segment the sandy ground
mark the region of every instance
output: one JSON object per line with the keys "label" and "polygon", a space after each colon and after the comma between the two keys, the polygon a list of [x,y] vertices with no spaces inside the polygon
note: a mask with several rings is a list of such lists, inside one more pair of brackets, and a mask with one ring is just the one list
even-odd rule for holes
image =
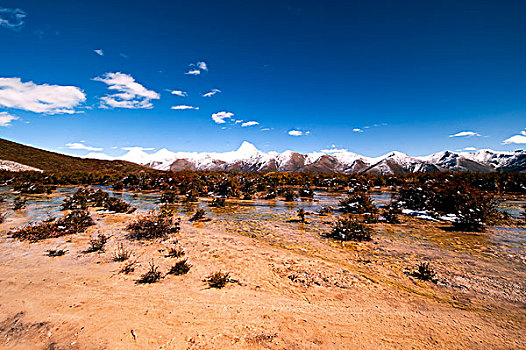
{"label": "sandy ground", "polygon": [[[439,225],[405,217],[400,225],[376,224],[374,242],[341,244],[322,237],[320,233],[329,230],[333,217],[309,216],[307,224],[290,221],[291,215],[284,214],[271,220],[254,218],[240,221],[219,218],[208,222],[192,224],[182,215],[182,232],[164,241],[133,241],[126,238],[125,225],[138,214],[103,214],[91,210],[96,223],[86,233],[34,243],[20,242],[8,237],[7,231],[24,224],[23,217],[11,216],[0,228],[0,348],[27,349],[420,349],[518,349],[526,348],[526,268],[520,254],[512,254],[487,238],[492,234],[499,234],[495,228],[484,234],[466,234],[444,231]],[[156,284],[141,285],[134,283],[153,260],[164,274],[177,259],[164,257],[174,238],[178,240],[192,266],[188,275],[166,277]],[[112,262],[112,254],[120,242],[132,250],[139,264],[135,272],[127,275],[118,272],[124,263]],[[416,280],[406,273],[423,260],[430,261],[438,272],[438,284]],[[222,289],[210,289],[202,279],[216,271],[230,272],[234,281]],[[90,237],[100,232],[111,235],[105,253],[84,253]],[[67,248],[67,255],[52,258],[44,255],[47,249]]]}

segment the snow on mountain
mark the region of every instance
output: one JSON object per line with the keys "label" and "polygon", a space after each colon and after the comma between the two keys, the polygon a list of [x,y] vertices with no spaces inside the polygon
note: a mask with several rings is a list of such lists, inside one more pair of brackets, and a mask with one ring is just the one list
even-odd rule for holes
{"label": "snow on mountain", "polygon": [[0,170],[5,171],[19,172],[28,171],[35,171],[42,172],[42,170],[29,166],[12,161],[4,160],[0,160]]}
{"label": "snow on mountain", "polygon": [[109,159],[116,159],[125,160],[149,166],[159,170],[171,170],[176,171],[184,169],[203,170],[227,170],[244,172],[251,171],[287,171],[334,172],[349,173],[364,172],[374,174],[401,174],[413,172],[450,171],[470,171],[481,172],[504,171],[526,171],[526,151],[504,152],[499,152],[491,150],[480,150],[473,153],[444,151],[422,157],[412,157],[406,154],[396,151],[374,158],[364,156],[342,149],[330,149],[304,154],[288,150],[281,153],[275,152],[263,152],[259,150],[251,143],[244,141],[237,150],[228,152],[173,152],[164,148],[150,154],[139,147],[131,147],[126,154],[118,157],[112,157],[102,153],[88,153],[84,158]]}

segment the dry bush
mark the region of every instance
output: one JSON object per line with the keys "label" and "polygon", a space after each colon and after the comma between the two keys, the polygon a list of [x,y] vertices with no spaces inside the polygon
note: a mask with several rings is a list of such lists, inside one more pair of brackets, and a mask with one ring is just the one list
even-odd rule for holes
{"label": "dry bush", "polygon": [[130,238],[139,239],[149,239],[164,238],[169,235],[179,232],[180,229],[179,222],[172,217],[165,217],[155,212],[151,212],[147,215],[141,216],[131,223],[126,228],[130,233]]}
{"label": "dry bush", "polygon": [[67,252],[67,250],[63,249],[51,249],[46,251],[47,253],[44,255],[51,257],[56,257],[65,255]]}
{"label": "dry bush", "polygon": [[225,273],[219,271],[210,275],[205,278],[204,282],[208,283],[208,284],[210,288],[215,288],[220,289],[226,286],[227,283],[230,282],[230,273],[227,272]]}
{"label": "dry bush", "polygon": [[192,222],[195,221],[200,221],[205,219],[205,213],[204,209],[197,209],[193,216],[188,220]]}
{"label": "dry bush", "polygon": [[339,202],[340,211],[344,213],[357,214],[370,213],[372,214],[377,212],[377,209],[366,192],[362,191],[357,191],[349,194]]}
{"label": "dry bush", "polygon": [[152,259],[152,262],[150,262],[150,267],[148,271],[145,274],[141,275],[140,279],[136,281],[138,282],[136,283],[143,284],[149,284],[154,283],[158,281],[162,278],[162,275],[157,266],[156,267]]}
{"label": "dry bush", "polygon": [[416,270],[411,274],[412,276],[421,280],[435,282],[435,278],[436,274],[435,270],[432,268],[428,262],[422,262],[417,266],[417,270]]}
{"label": "dry bush", "polygon": [[176,247],[173,247],[169,249],[167,255],[166,253],[165,257],[172,258],[178,258],[184,256],[185,254],[184,250],[180,248]]}
{"label": "dry bush", "polygon": [[122,262],[127,260],[131,257],[132,253],[132,252],[125,247],[123,243],[120,243],[116,250],[113,253],[112,257],[113,261]]}
{"label": "dry bush", "polygon": [[85,188],[80,188],[72,195],[65,198],[62,204],[62,210],[77,209],[86,209],[89,207],[103,207],[107,210],[119,213],[127,213],[135,210],[127,202],[115,197],[111,197],[108,193],[101,190],[100,189],[96,191]]}
{"label": "dry bush", "polygon": [[16,210],[20,210],[24,208],[25,208],[27,200],[26,200],[21,197],[17,196],[18,197],[15,197],[13,201],[13,205],[12,209],[16,211]]}
{"label": "dry bush", "polygon": [[371,236],[372,232],[371,228],[360,222],[348,217],[340,217],[333,225],[333,227],[330,233],[326,234],[327,237],[337,239],[343,241],[369,241],[373,238]]}
{"label": "dry bush", "polygon": [[52,218],[46,221],[29,225],[11,233],[12,237],[22,240],[36,241],[49,238],[54,238],[70,234],[74,234],[83,232],[90,226],[95,224],[88,212],[81,210],[77,210],[70,213],[64,217],[58,220]]}
{"label": "dry bush", "polygon": [[215,207],[220,208],[225,207],[225,198],[217,197],[215,197],[209,205],[211,207]]}
{"label": "dry bush", "polygon": [[173,265],[167,273],[167,274],[178,275],[186,274],[189,272],[192,265],[187,262],[187,259],[185,259],[177,262]]}
{"label": "dry bush", "polygon": [[90,238],[89,244],[90,244],[89,248],[85,251],[88,252],[93,252],[104,251],[105,244],[106,244],[109,238],[108,236],[99,233],[97,237],[95,238]]}

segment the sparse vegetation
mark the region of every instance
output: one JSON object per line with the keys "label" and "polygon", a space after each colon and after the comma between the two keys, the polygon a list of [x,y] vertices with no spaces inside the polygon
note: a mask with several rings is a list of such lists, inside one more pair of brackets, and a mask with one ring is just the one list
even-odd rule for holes
{"label": "sparse vegetation", "polygon": [[116,250],[113,253],[112,257],[113,261],[122,262],[127,260],[131,257],[132,253],[132,252],[125,247],[123,243],[120,243]]}
{"label": "sparse vegetation", "polygon": [[130,261],[127,263],[120,269],[119,273],[128,274],[135,271],[135,267],[137,263],[137,260],[132,260],[134,261]]}
{"label": "sparse vegetation", "polygon": [[145,274],[141,275],[140,279],[136,281],[138,282],[136,283],[143,284],[149,284],[154,283],[158,281],[162,278],[162,275],[158,267],[154,264],[153,260],[151,261],[149,265],[149,269]]}
{"label": "sparse vegetation", "polygon": [[14,198],[13,205],[12,209],[16,211],[25,208],[27,200],[26,200],[21,197],[18,196]]}
{"label": "sparse vegetation", "polygon": [[226,286],[226,285],[230,280],[230,273],[227,272],[225,273],[218,271],[206,277],[204,281],[208,284],[210,288],[215,288],[220,289]]}
{"label": "sparse vegetation", "polygon": [[399,207],[398,207],[396,203],[391,203],[390,205],[385,207],[383,211],[382,215],[387,223],[394,224],[399,224],[400,220],[398,216],[403,213]]}
{"label": "sparse vegetation", "polygon": [[347,217],[340,217],[333,225],[332,229],[330,233],[326,234],[327,237],[337,239],[343,241],[370,241],[372,238],[372,230],[366,225],[360,222],[355,219]]}
{"label": "sparse vegetation", "polygon": [[181,275],[186,274],[189,272],[192,265],[187,262],[187,259],[185,259],[177,262],[171,267],[167,274],[177,275]]}
{"label": "sparse vegetation", "polygon": [[168,204],[172,204],[177,202],[178,200],[177,192],[172,190],[165,190],[167,191],[163,191],[163,192],[160,199],[160,203]]}
{"label": "sparse vegetation", "polygon": [[333,210],[330,206],[323,206],[318,210],[318,214],[323,216],[331,214]]}
{"label": "sparse vegetation", "polygon": [[89,242],[90,245],[86,252],[99,252],[104,251],[104,248],[109,238],[108,236],[99,233],[97,237],[94,238],[92,237]]}
{"label": "sparse vegetation", "polygon": [[428,281],[435,281],[436,273],[433,268],[432,268],[428,262],[423,262],[419,264],[418,264],[416,270],[412,272],[412,276],[421,280]]}
{"label": "sparse vegetation", "polygon": [[401,206],[409,209],[422,210],[429,212],[430,215],[437,217],[446,214],[454,214],[456,217],[452,224],[456,229],[464,231],[483,231],[486,225],[498,216],[496,196],[492,193],[475,188],[466,183],[454,178],[452,178],[443,183],[435,179],[429,181],[423,184],[405,186],[400,189],[396,197]]}
{"label": "sparse vegetation", "polygon": [[184,256],[185,254],[184,250],[178,247],[171,247],[168,251],[165,257],[174,258],[178,258]]}
{"label": "sparse vegetation", "polygon": [[225,207],[225,198],[218,197],[214,197],[209,206],[212,207],[219,207],[217,208]]}
{"label": "sparse vegetation", "polygon": [[306,213],[304,209],[303,208],[299,208],[301,209],[298,209],[297,214],[300,219],[301,222],[304,223],[305,223],[305,217]]}
{"label": "sparse vegetation", "polygon": [[194,212],[193,216],[188,220],[192,222],[197,221],[203,221],[205,218],[205,214],[206,216],[204,209],[197,209],[195,213]]}
{"label": "sparse vegetation", "polygon": [[289,201],[294,201],[298,196],[298,194],[296,192],[289,188],[286,188],[283,193],[283,196],[285,200],[286,201],[291,202]]}
{"label": "sparse vegetation", "polygon": [[49,238],[54,238],[70,234],[74,234],[84,232],[89,226],[94,225],[94,222],[87,211],[77,210],[70,213],[61,219],[57,220],[53,218],[49,220],[35,224],[31,224],[25,227],[11,233],[12,237],[22,240],[36,241]]}
{"label": "sparse vegetation", "polygon": [[151,212],[147,215],[141,216],[129,224],[126,229],[130,232],[130,237],[136,239],[149,239],[164,238],[169,235],[177,233],[180,229],[179,222],[172,217],[165,217],[156,212]]}
{"label": "sparse vegetation", "polygon": [[339,202],[340,211],[344,213],[355,214],[371,213],[372,214],[377,212],[377,208],[372,202],[369,196],[366,192],[362,191],[356,191],[349,194]]}
{"label": "sparse vegetation", "polygon": [[65,255],[67,252],[67,250],[61,249],[51,249],[46,251],[47,253],[44,255],[51,257],[56,257]]}
{"label": "sparse vegetation", "polygon": [[128,213],[133,211],[133,209],[127,202],[115,197],[111,197],[108,193],[101,190],[96,191],[86,188],[82,188],[77,190],[74,194],[64,199],[62,206],[62,210],[79,209],[86,209],[89,207],[102,207],[109,211],[120,213]]}

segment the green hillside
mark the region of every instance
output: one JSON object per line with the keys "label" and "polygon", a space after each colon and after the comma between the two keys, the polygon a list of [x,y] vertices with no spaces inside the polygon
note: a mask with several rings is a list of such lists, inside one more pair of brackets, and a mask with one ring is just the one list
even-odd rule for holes
{"label": "green hillside", "polygon": [[152,171],[152,169],[136,164],[130,162],[117,160],[113,161],[104,160],[88,159],[64,155],[39,149],[3,139],[0,139],[0,159],[13,161],[22,164],[41,169],[45,171],[52,172],[87,171],[118,171],[125,172]]}

